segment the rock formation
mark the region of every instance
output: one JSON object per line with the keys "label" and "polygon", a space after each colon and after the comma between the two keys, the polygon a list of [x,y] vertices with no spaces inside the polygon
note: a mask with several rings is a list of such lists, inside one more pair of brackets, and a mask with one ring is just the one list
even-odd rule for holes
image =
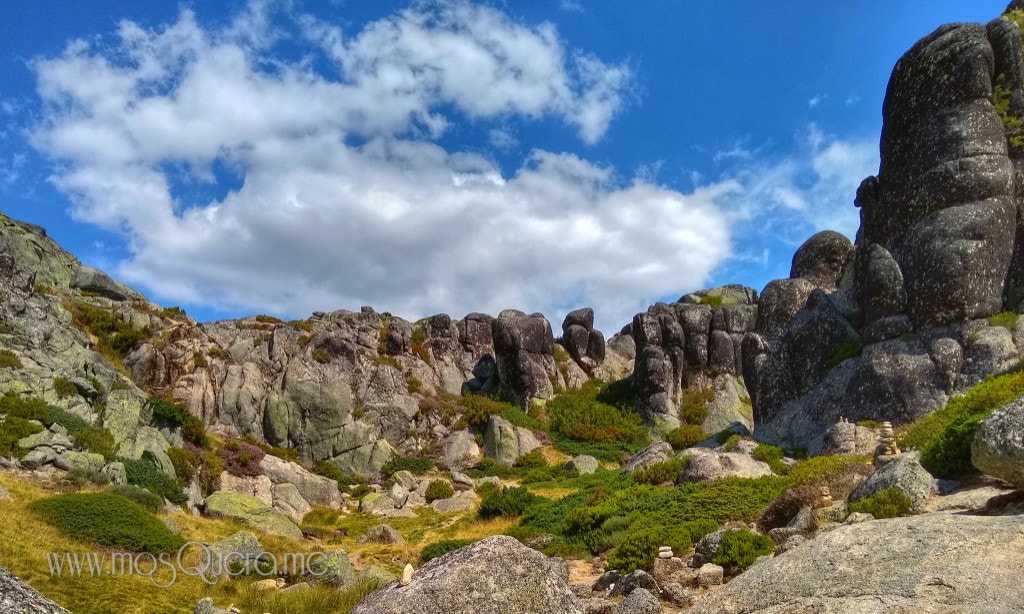
{"label": "rock formation", "polygon": [[637,408],[649,423],[664,423],[670,426],[679,426],[680,395],[685,388],[721,386],[715,379],[725,376],[731,378],[742,371],[744,334],[755,329],[759,317],[756,291],[738,286],[729,286],[683,297],[679,302],[671,304],[659,303],[634,317],[630,329],[635,345],[635,364],[633,377]]}
{"label": "rock formation", "polygon": [[863,181],[855,200],[862,214],[855,248],[833,233],[818,233],[795,253],[790,279],[771,282],[760,295],[758,330],[744,338],[743,375],[753,400],[758,436],[790,446],[821,450],[823,434],[843,416],[854,422],[867,419],[906,423],[942,406],[951,395],[1016,361],[1024,352],[1016,326],[995,326],[987,318],[1005,310],[1016,311],[1024,293],[1024,244],[1021,240],[1021,185],[1017,178],[1022,154],[1007,120],[1024,114],[1021,37],[1015,22],[1002,17],[987,25],[947,24],[917,43],[896,65],[885,97],[879,174]]}

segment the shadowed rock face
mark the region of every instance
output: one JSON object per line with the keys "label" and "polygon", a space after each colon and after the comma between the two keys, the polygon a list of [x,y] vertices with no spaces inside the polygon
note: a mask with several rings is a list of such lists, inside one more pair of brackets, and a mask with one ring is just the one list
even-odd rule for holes
{"label": "shadowed rock face", "polygon": [[861,226],[854,249],[829,233],[818,233],[796,252],[790,279],[770,282],[761,295],[758,331],[744,340],[744,378],[754,403],[758,437],[820,451],[823,433],[841,417],[909,422],[943,405],[948,398],[992,372],[1011,365],[1024,351],[1018,333],[989,325],[988,317],[1005,310],[1015,310],[1024,294],[1024,257],[1019,172],[1022,153],[996,107],[1005,106],[1004,115],[1024,115],[1022,37],[1013,21],[1000,18],[988,25],[950,23],[918,42],[896,63],[884,102],[880,173],[863,181],[855,202],[861,209]]}

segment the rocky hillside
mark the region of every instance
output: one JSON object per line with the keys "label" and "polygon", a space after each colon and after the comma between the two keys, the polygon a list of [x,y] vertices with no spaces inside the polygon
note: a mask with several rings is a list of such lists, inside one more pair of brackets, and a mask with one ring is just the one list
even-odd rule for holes
{"label": "rocky hillside", "polygon": [[[19,523],[0,522],[0,561],[64,604],[102,612],[87,583],[60,584],[42,571],[41,549],[95,546],[172,553],[188,539],[221,553],[246,553],[243,570],[270,545],[323,555],[322,569],[255,581],[247,575],[215,588],[190,580],[149,601],[164,609],[212,612],[236,600],[253,612],[315,611],[364,612],[611,612],[1007,612],[1019,610],[1024,472],[1024,179],[1024,3],[991,23],[945,25],[909,49],[893,71],[884,105],[881,168],[857,190],[862,225],[854,243],[829,230],[809,238],[793,256],[790,276],[757,290],[729,284],[653,305],[607,340],[587,307],[568,313],[557,333],[543,315],[510,310],[455,319],[443,313],[414,322],[366,307],[286,322],[267,315],[200,324],[176,307],[162,307],[64,252],[39,228],[0,216],[0,502]],[[102,590],[133,586],[108,602],[134,607],[148,588],[106,577]],[[1,570],[19,604],[56,611]]]}

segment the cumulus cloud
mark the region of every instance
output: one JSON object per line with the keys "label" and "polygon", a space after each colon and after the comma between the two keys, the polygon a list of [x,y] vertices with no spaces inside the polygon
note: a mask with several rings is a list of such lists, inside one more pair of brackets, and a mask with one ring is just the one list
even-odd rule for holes
{"label": "cumulus cloud", "polygon": [[877,172],[879,160],[877,141],[868,138],[844,139],[825,132],[816,124],[810,124],[797,135],[795,153],[777,158],[767,157],[757,160],[745,160],[725,170],[722,177],[734,180],[743,186],[743,190],[721,202],[750,239],[759,235],[772,237],[789,246],[799,245],[812,233],[826,229],[836,230],[853,239],[859,226],[859,210],[852,206],[856,190],[863,178]]}
{"label": "cumulus cloud", "polygon": [[[205,28],[187,8],[175,22],[154,31],[123,21],[115,45],[72,42],[61,56],[34,61],[45,118],[33,131],[32,144],[57,161],[52,181],[70,198],[77,218],[126,234],[131,254],[116,273],[168,300],[298,316],[313,311],[371,304],[408,317],[517,307],[557,314],[586,303],[595,305],[605,326],[618,326],[656,297],[700,284],[731,251],[728,218],[715,204],[741,187],[730,180],[683,195],[641,176],[631,178],[572,154],[534,150],[517,170],[504,173],[488,156],[444,149],[436,141],[461,115],[502,124],[509,118],[560,117],[586,144],[600,139],[623,102],[630,76],[629,68],[566,49],[552,24],[522,25],[496,9],[461,3],[422,3],[373,23],[350,38],[339,28],[309,16],[272,14],[269,3],[256,2],[223,29]],[[274,52],[280,40],[307,45],[299,60]],[[237,187],[218,194],[225,182]]]}

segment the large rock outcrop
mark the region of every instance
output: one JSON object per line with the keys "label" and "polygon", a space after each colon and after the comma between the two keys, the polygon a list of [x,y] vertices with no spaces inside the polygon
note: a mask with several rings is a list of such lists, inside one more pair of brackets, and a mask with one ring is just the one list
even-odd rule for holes
{"label": "large rock outcrop", "polygon": [[679,426],[680,395],[684,389],[697,386],[711,387],[715,378],[724,375],[732,376],[741,373],[743,362],[742,342],[745,333],[755,330],[759,317],[756,291],[738,286],[726,286],[683,297],[679,303],[658,303],[634,317],[630,328],[635,344],[635,362],[633,378],[637,408],[649,423],[663,423],[669,426]]}
{"label": "large rock outcrop", "polygon": [[1020,516],[986,517],[942,513],[840,526],[752,568],[697,604],[690,614],[797,614],[823,612],[850,614],[887,613],[946,614],[1009,614],[1020,610],[1019,576],[1024,572],[1024,524]]}
{"label": "large rock outcrop", "polygon": [[989,316],[1016,308],[1024,295],[1024,250],[1020,182],[1016,180],[1021,153],[1010,118],[1024,114],[1021,37],[1015,22],[1001,17],[989,25],[957,24],[945,25],[913,46],[895,66],[884,102],[880,173],[863,181],[855,198],[862,217],[855,248],[834,233],[822,232],[808,240],[795,254],[790,279],[770,282],[760,296],[758,330],[744,339],[743,372],[753,403],[758,436],[786,445],[821,450],[824,433],[841,418],[906,423],[944,405],[950,396],[1024,356],[1019,333],[989,323]]}
{"label": "large rock outcrop", "polygon": [[515,310],[505,310],[494,320],[492,332],[502,396],[514,403],[527,407],[533,399],[548,399],[555,393],[552,381],[556,373],[554,357],[554,341],[550,323],[540,314],[529,315]]}
{"label": "large rock outcrop", "polygon": [[568,590],[568,567],[564,560],[547,557],[507,536],[493,536],[433,560],[414,572],[410,585],[403,587],[397,580],[368,596],[353,610],[353,614],[546,614],[556,612],[563,614],[584,614],[584,603]]}

